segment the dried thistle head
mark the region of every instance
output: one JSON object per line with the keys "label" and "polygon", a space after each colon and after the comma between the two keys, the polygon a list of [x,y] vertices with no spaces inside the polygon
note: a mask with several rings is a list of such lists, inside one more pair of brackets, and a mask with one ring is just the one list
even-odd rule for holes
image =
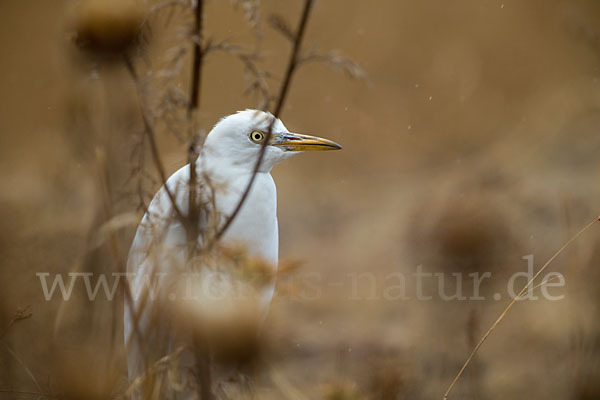
{"label": "dried thistle head", "polygon": [[[244,280],[248,279],[255,280],[252,276],[260,271],[262,267],[255,265],[247,267],[244,261],[245,272],[240,273],[240,266],[230,265],[230,269],[223,269],[219,266],[206,265],[196,273],[184,277],[179,284],[177,300],[171,304],[178,329],[184,332],[191,332],[198,342],[206,343],[217,360],[222,363],[239,365],[257,362],[262,358],[263,342],[258,333],[266,311],[261,286]],[[233,257],[244,259],[244,252],[236,252]]]}
{"label": "dried thistle head", "polygon": [[253,364],[262,360],[263,340],[258,334],[262,318],[260,312],[254,307],[244,306],[244,301],[237,302],[237,309],[231,304],[220,307],[216,307],[210,311],[205,308],[201,311],[197,301],[191,301],[178,311],[179,324],[185,324],[185,329],[191,331],[196,343],[205,343],[215,358],[220,364],[231,365],[244,365]]}
{"label": "dried thistle head", "polygon": [[75,39],[77,46],[91,55],[109,59],[128,54],[137,47],[140,42],[143,23],[146,14],[144,9],[136,0],[86,0],[77,8],[74,20]]}
{"label": "dried thistle head", "polygon": [[407,232],[410,232],[409,240],[411,251],[419,261],[436,270],[467,273],[491,271],[501,267],[509,250],[517,245],[505,216],[505,212],[491,200],[489,195],[478,191],[468,195],[468,201],[450,196],[432,200],[417,206],[413,221],[409,225]]}

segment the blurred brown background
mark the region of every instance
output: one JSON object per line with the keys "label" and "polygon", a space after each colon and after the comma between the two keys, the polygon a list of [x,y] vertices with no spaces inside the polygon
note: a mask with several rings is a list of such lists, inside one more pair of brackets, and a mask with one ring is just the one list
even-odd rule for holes
{"label": "blurred brown background", "polygon": [[[369,83],[353,80],[320,64],[305,65],[295,76],[282,119],[290,130],[327,137],[345,146],[343,152],[302,155],[277,167],[273,173],[278,186],[281,259],[302,262],[298,272],[282,278],[266,328],[276,352],[271,365],[308,399],[327,398],[337,391],[348,398],[389,399],[440,398],[474,344],[508,302],[490,300],[512,273],[526,270],[523,256],[532,254],[538,268],[564,241],[600,212],[600,38],[600,4],[593,0],[518,1],[514,0],[404,1],[317,0],[308,28],[304,48],[338,49],[368,71]],[[141,128],[135,91],[122,65],[106,67],[80,61],[72,42],[71,19],[75,1],[5,0],[0,2],[0,222],[0,388],[62,394],[65,365],[77,364],[88,385],[104,386],[103,374],[109,374],[114,388],[124,387],[125,371],[119,347],[121,306],[95,306],[86,301],[64,307],[57,301],[45,302],[36,272],[64,273],[96,263],[96,270],[111,271],[113,260],[106,256],[92,257],[85,252],[101,205],[94,156],[97,145],[108,150],[110,183],[117,212],[135,212],[135,186],[129,178],[136,157],[131,155]],[[567,295],[561,302],[541,301],[520,303],[489,339],[456,388],[454,398],[591,399],[600,397],[598,302],[598,229],[592,229],[551,267],[564,273],[568,285],[553,292]],[[463,272],[492,271],[492,278],[481,287],[488,301],[389,301],[381,298],[388,273],[401,272],[408,276],[419,264],[427,271]],[[244,96],[243,66],[228,54],[213,54],[205,61],[200,117],[202,127],[208,130],[221,116],[256,105],[256,98]],[[261,0],[263,66],[272,72],[271,87],[276,94],[289,52],[289,44],[264,21],[272,13],[281,14],[295,27],[303,2]],[[255,33],[245,20],[242,8],[223,0],[210,0],[206,5],[206,37],[253,46]],[[147,57],[155,63],[181,38],[189,19],[179,10],[169,24],[157,17]],[[171,173],[186,162],[185,141],[161,128],[160,141],[164,164]],[[267,380],[258,387],[262,398],[295,398]],[[376,277],[377,299],[371,299],[367,278],[355,289],[352,276],[365,271]],[[15,311],[30,304],[31,318],[11,324]],[[129,247],[134,226],[119,232],[122,253]],[[186,89],[189,66],[175,78]],[[323,294],[310,300],[302,290],[316,290]],[[0,393],[1,398],[23,398],[14,393]],[[117,356],[107,356],[105,348],[116,349]]]}

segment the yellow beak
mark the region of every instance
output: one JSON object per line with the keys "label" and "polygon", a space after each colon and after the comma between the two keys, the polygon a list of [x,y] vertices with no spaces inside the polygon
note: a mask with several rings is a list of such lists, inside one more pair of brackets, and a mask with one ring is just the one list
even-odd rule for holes
{"label": "yellow beak", "polygon": [[339,144],[327,139],[314,136],[285,132],[287,133],[274,134],[274,139],[271,145],[278,147],[285,151],[315,151],[338,150],[343,148]]}

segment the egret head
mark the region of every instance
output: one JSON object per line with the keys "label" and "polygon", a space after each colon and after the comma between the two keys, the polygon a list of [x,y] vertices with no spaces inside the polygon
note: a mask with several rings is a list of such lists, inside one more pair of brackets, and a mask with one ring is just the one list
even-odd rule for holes
{"label": "egret head", "polygon": [[[327,139],[312,136],[290,133],[279,119],[275,119],[271,113],[255,110],[245,110],[225,117],[218,122],[207,136],[204,149],[208,155],[222,159],[226,159],[233,165],[250,169],[254,167],[264,142],[268,139],[260,171],[268,171],[276,164],[299,152],[308,151],[339,150],[341,146]],[[268,133],[271,129],[270,139]]]}

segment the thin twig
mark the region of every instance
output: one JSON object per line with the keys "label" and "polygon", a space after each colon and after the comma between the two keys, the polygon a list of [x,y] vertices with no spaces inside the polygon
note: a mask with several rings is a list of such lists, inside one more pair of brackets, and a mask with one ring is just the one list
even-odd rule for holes
{"label": "thin twig", "polygon": [[600,217],[598,217],[586,225],[566,242],[538,271],[512,300],[480,340],[472,351],[454,379],[444,394],[443,400],[446,400],[452,390],[464,371],[487,338],[505,316],[515,303],[519,300],[532,284],[533,282],[548,266],[553,261],[574,241],[581,235],[596,223],[600,221]]}
{"label": "thin twig", "polygon": [[197,177],[196,163],[198,156],[196,145],[197,136],[194,132],[193,116],[200,106],[200,97],[202,82],[202,70],[205,51],[203,47],[203,20],[204,0],[196,0],[194,12],[194,28],[193,35],[194,51],[192,61],[192,76],[190,88],[190,99],[187,110],[188,122],[192,131],[188,148],[189,179],[188,184],[188,216],[189,220],[188,239],[188,254],[190,259],[195,253],[197,239],[199,234],[198,220],[199,216]]}
{"label": "thin twig", "polygon": [[186,226],[186,219],[177,205],[175,197],[171,191],[167,184],[167,175],[160,157],[158,146],[156,142],[156,135],[142,103],[142,96],[139,84],[139,79],[132,62],[128,57],[125,57],[125,64],[135,84],[139,99],[140,112],[144,126],[144,131],[147,136],[152,155],[153,162],[159,174],[163,188],[164,187],[168,197],[176,214],[182,223]]}
{"label": "thin twig", "polygon": [[[554,281],[558,279],[558,276],[554,276],[550,278],[531,288],[531,291],[533,291],[538,288],[543,286],[550,282]],[[520,298],[524,298],[525,296],[525,294],[522,295],[522,296],[518,298],[520,301]]]}
{"label": "thin twig", "polygon": [[250,179],[236,207],[232,213],[227,219],[219,231],[215,235],[215,242],[219,240],[227,230],[241,209],[252,187],[263,160],[266,149],[271,137],[274,124],[281,112],[287,95],[293,74],[298,64],[298,56],[310,12],[313,4],[313,0],[305,0],[304,6],[301,18],[294,42],[292,52],[290,56],[286,72],[279,94],[277,103],[273,114],[274,116],[261,147],[257,161],[255,165]]}
{"label": "thin twig", "polygon": [[189,169],[188,192],[188,214],[189,222],[187,231],[188,243],[188,259],[191,259],[195,253],[197,240],[199,233],[198,220],[199,214],[197,176],[196,164],[198,153],[196,150],[196,135],[194,132],[193,114],[198,110],[200,103],[201,82],[204,53],[203,46],[203,0],[196,0],[194,15],[194,29],[193,36],[194,50],[192,62],[192,79],[190,89],[190,100],[188,106],[188,121],[190,125],[191,133],[188,146],[188,159]]}
{"label": "thin twig", "polygon": [[199,107],[201,84],[201,71],[204,53],[202,48],[203,44],[203,8],[204,0],[196,0],[194,19],[195,22],[193,35],[194,51],[192,67],[192,83],[190,87],[190,104],[188,110],[188,114],[190,114],[198,109]]}
{"label": "thin twig", "polygon": [[[193,34],[194,52],[192,62],[192,79],[190,89],[190,100],[188,108],[188,121],[192,130],[188,147],[189,178],[188,183],[188,214],[189,222],[187,232],[187,247],[189,260],[193,259],[197,251],[198,238],[200,234],[199,223],[200,210],[196,164],[198,157],[198,152],[196,146],[197,135],[195,131],[194,114],[199,109],[202,78],[202,69],[205,52],[203,48],[203,0],[196,0],[194,16],[195,21]],[[198,394],[200,399],[207,400],[213,399],[212,388],[212,381],[210,371],[210,355],[204,339],[196,337],[195,344],[195,351],[197,378],[200,384]]]}

